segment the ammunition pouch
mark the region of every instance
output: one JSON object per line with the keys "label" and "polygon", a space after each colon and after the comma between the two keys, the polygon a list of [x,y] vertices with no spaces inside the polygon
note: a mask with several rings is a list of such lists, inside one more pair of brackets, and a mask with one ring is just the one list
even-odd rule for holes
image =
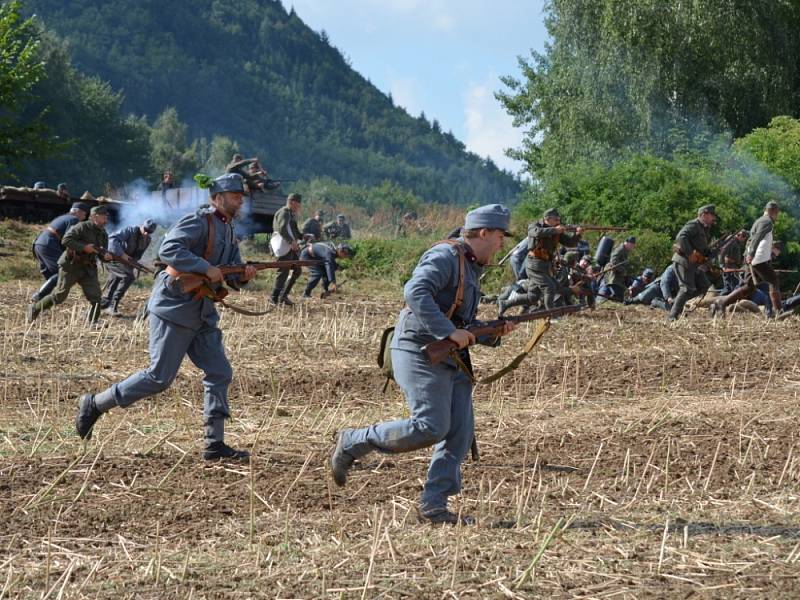
{"label": "ammunition pouch", "polygon": [[550,253],[547,249],[543,247],[537,246],[532,249],[528,254],[533,257],[540,260],[547,261],[551,261],[552,257]]}

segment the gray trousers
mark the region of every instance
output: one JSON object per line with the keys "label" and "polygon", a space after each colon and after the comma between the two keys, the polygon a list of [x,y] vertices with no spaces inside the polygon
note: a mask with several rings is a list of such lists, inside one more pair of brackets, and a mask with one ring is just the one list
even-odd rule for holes
{"label": "gray trousers", "polygon": [[150,365],[119,383],[114,384],[109,388],[118,406],[127,407],[142,399],[166,390],[174,381],[184,357],[188,355],[191,361],[204,372],[204,418],[226,418],[230,415],[227,397],[228,388],[232,378],[232,369],[225,353],[220,328],[206,326],[196,331],[165,320],[151,313],[149,317],[150,335],[149,339]]}
{"label": "gray trousers", "polygon": [[464,373],[446,364],[431,365],[421,352],[392,349],[392,362],[396,381],[404,392],[411,414],[410,418],[382,423],[345,432],[344,451],[357,458],[365,455],[374,450],[390,453],[407,452],[434,445],[434,449],[420,502],[424,510],[446,508],[448,496],[459,493],[461,489],[461,464],[469,451],[474,435],[474,421],[472,401],[472,383]]}
{"label": "gray trousers", "polygon": [[119,305],[126,292],[135,280],[133,269],[112,263],[108,267],[109,276],[103,289],[103,296],[101,303],[102,308],[112,307],[116,309]]}

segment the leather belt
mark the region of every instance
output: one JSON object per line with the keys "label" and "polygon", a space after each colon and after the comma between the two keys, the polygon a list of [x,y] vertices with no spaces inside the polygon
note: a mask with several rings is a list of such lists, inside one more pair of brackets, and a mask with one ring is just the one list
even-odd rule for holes
{"label": "leather belt", "polygon": [[62,237],[60,233],[54,228],[50,226],[47,226],[46,230],[60,242],[61,242]]}

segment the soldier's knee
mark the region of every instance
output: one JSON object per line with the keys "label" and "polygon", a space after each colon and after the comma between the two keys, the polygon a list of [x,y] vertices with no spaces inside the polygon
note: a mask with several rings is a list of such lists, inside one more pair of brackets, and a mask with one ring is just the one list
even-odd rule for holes
{"label": "soldier's knee", "polygon": [[420,419],[415,422],[415,428],[423,442],[431,445],[439,442],[445,438],[449,432],[450,426],[449,422],[442,420]]}

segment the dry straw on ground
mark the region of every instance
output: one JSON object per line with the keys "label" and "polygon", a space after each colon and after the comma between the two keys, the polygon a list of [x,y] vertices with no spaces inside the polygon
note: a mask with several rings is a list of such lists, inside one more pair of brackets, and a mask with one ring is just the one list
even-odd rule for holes
{"label": "dry straw on ground", "polygon": [[[2,284],[2,409],[0,426],[0,597],[194,597],[364,598],[685,596],[797,596],[800,551],[799,492],[797,322],[770,323],[748,315],[713,323],[699,310],[671,329],[649,309],[603,309],[556,323],[520,370],[474,395],[481,462],[464,464],[464,492],[452,506],[479,519],[476,527],[436,528],[416,524],[414,510],[429,452],[371,457],[355,468],[345,490],[330,485],[324,464],[336,429],[405,415],[401,393],[392,385],[385,396],[374,358],[379,332],[398,310],[401,300],[361,296],[311,302],[255,320],[225,312],[221,321],[235,376],[231,389],[233,418],[227,429],[231,444],[255,449],[251,465],[207,465],[200,462],[201,374],[187,361],[169,392],[101,419],[92,441],[84,445],[75,435],[72,422],[78,394],[104,386],[147,364],[147,329],[131,319],[118,319],[105,329],[88,331],[79,326],[85,305],[71,302],[26,325],[22,312],[31,282]],[[498,350],[478,349],[476,367],[483,375],[512,357],[525,341],[524,328]],[[255,308],[264,302],[264,292],[235,299]],[[135,289],[124,305],[130,313],[147,292]]]}

